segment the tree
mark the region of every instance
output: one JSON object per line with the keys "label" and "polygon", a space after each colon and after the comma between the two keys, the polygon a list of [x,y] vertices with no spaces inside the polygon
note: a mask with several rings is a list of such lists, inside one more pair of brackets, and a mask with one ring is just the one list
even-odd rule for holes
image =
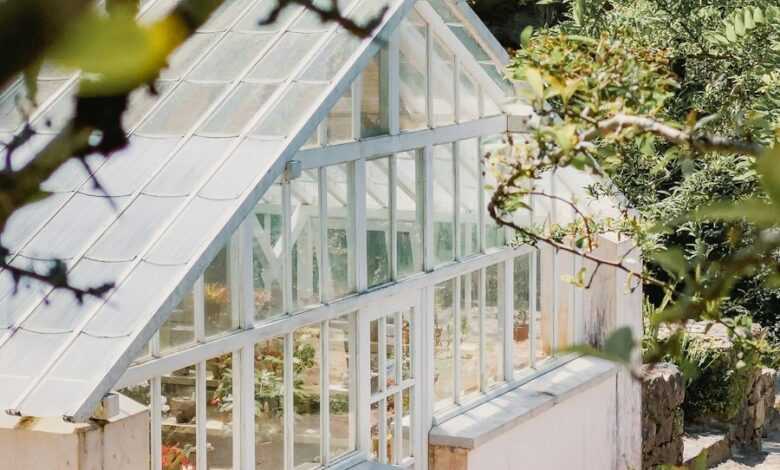
{"label": "tree", "polygon": [[[775,85],[780,39],[780,8],[748,0],[719,2],[648,0],[578,0],[567,2],[570,18],[557,26],[534,33],[528,28],[522,35],[523,47],[515,56],[510,72],[529,85],[528,97],[541,117],[528,142],[516,141],[511,155],[493,156],[499,185],[489,208],[499,223],[516,228],[525,242],[552,244],[556,249],[576,252],[598,263],[631,272],[635,279],[645,283],[657,308],[649,324],[697,319],[719,320],[736,332],[739,328],[731,316],[756,308],[775,324],[773,304],[778,297],[777,226],[780,219],[779,174],[780,154],[773,149],[778,121]],[[520,227],[512,223],[511,213],[526,206],[528,196],[552,197],[528,186],[542,172],[567,165],[609,177],[614,184],[598,184],[589,189],[596,195],[609,195],[619,189],[640,212],[640,217],[597,222],[580,213],[577,222],[565,227]],[[644,272],[634,272],[620,260],[595,259],[590,252],[597,234],[608,229],[628,233],[639,241],[650,263]],[[657,358],[680,345],[672,340],[654,352]],[[576,282],[586,287],[589,279],[581,273]],[[563,201],[575,208],[577,201]]]}
{"label": "tree", "polygon": [[[202,26],[219,6],[232,0],[180,0],[169,14],[151,24],[141,24],[137,18],[140,0],[105,0],[103,10],[94,0],[11,0],[0,3],[0,43],[6,45],[0,65],[0,89],[20,80],[24,82],[27,98],[16,103],[25,117],[36,105],[36,78],[45,62],[81,73],[74,113],[60,132],[23,167],[14,168],[14,155],[25,147],[39,130],[27,119],[20,130],[4,143],[3,154],[4,165],[0,171],[0,233],[4,230],[9,218],[19,209],[49,196],[40,186],[72,157],[81,161],[87,174],[93,174],[85,157],[96,154],[107,158],[128,144],[121,117],[128,107],[128,96],[135,90],[147,87],[155,94],[154,81],[168,64],[168,57]],[[35,279],[56,288],[68,290],[80,300],[86,295],[101,296],[113,287],[113,282],[79,289],[69,282],[67,267],[62,260],[52,259],[44,271],[12,264],[10,251],[0,243],[0,270],[10,273],[17,286],[22,279]],[[366,37],[379,25],[386,9],[365,24],[358,24],[343,15],[338,3],[330,0],[279,0],[266,18],[257,18],[260,23],[273,23],[285,8],[296,3],[319,15],[323,21],[332,21],[359,37]],[[92,184],[101,190],[101,182],[92,175]]]}

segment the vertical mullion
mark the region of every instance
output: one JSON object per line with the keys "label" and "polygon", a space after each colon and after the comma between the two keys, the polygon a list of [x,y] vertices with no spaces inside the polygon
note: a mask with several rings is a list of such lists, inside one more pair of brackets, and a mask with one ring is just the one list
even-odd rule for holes
{"label": "vertical mullion", "polygon": [[479,355],[480,389],[484,394],[487,390],[487,369],[486,346],[485,321],[486,314],[485,310],[486,300],[486,269],[482,268],[477,272],[479,276],[478,298],[479,310]]}
{"label": "vertical mullion", "polygon": [[294,404],[293,383],[294,379],[293,374],[293,332],[285,334],[284,341],[284,381],[283,388],[284,392],[283,397],[284,403],[283,410],[284,432],[284,468],[287,470],[293,470],[294,466]]}
{"label": "vertical mullion", "polygon": [[322,464],[326,466],[330,463],[330,392],[329,373],[330,361],[329,340],[330,336],[329,329],[329,322],[326,320],[321,323],[320,346],[321,352],[320,379],[321,389],[320,404],[321,454]]}
{"label": "vertical mullion", "polygon": [[386,317],[382,316],[379,320],[378,329],[378,370],[379,374],[378,381],[379,383],[378,392],[383,393],[387,388],[387,376],[386,372],[387,368],[386,360],[387,348],[387,332]]}
{"label": "vertical mullion", "polygon": [[290,181],[285,177],[282,186],[282,208],[283,220],[282,227],[283,267],[282,269],[284,277],[283,290],[283,309],[284,313],[289,314],[292,309],[292,240],[291,213],[292,209]]}
{"label": "vertical mullion", "polygon": [[397,169],[397,160],[395,155],[389,156],[389,179],[390,215],[390,228],[391,234],[389,251],[390,255],[390,260],[391,280],[398,280],[398,254],[397,250],[398,238],[398,212],[397,189],[398,176]]}
{"label": "vertical mullion", "polygon": [[378,419],[379,423],[378,456],[379,463],[387,464],[387,399],[383,398],[378,401],[379,407]]}
{"label": "vertical mullion", "polygon": [[403,376],[402,372],[403,362],[402,346],[403,326],[403,316],[401,312],[394,312],[394,323],[396,330],[394,334],[395,343],[394,346],[396,352],[395,355],[395,381],[400,387],[403,382]]}
{"label": "vertical mullion", "polygon": [[366,229],[366,161],[362,159],[354,161],[354,183],[352,191],[354,192],[354,209],[355,213],[354,220],[356,241],[355,245],[356,277],[356,286],[359,293],[367,289],[367,242],[366,238],[367,234]]}
{"label": "vertical mullion", "polygon": [[433,196],[433,146],[428,143],[423,150],[423,177],[424,191],[423,196],[424,200],[423,211],[424,215],[423,234],[423,263],[424,271],[428,272],[433,270],[435,262],[434,258],[433,235],[434,219]]}
{"label": "vertical mullion", "polygon": [[486,210],[485,181],[485,175],[486,167],[484,159],[482,158],[483,152],[483,138],[478,136],[478,150],[477,154],[479,171],[478,172],[478,203],[479,207],[478,214],[478,224],[479,222],[478,234],[479,252],[484,253],[486,249],[486,218],[487,214]]}
{"label": "vertical mullion", "polygon": [[204,279],[202,274],[194,284],[192,296],[193,294],[194,330],[194,335],[196,343],[202,343],[205,339],[205,306]]}
{"label": "vertical mullion", "polygon": [[241,241],[243,237],[241,228],[243,223],[232,237],[228,245],[229,261],[229,271],[228,284],[230,289],[231,303],[231,328],[238,328],[243,322],[241,318],[242,308],[242,301],[244,289],[243,283],[244,279],[242,276],[242,252]]}
{"label": "vertical mullion", "polygon": [[323,303],[332,297],[329,263],[329,256],[327,243],[328,231],[328,208],[327,185],[327,167],[320,167],[318,170],[318,189],[320,230],[319,245],[320,247],[318,259],[319,263],[319,283],[320,301]]}
{"label": "vertical mullion", "polygon": [[[537,284],[537,271],[539,268],[537,261],[538,253],[538,248],[534,248],[529,255],[529,299],[528,303],[529,307],[529,335],[530,339],[529,352],[530,356],[529,361],[530,368],[536,368],[537,347],[539,347],[537,337],[537,327],[540,327],[536,320],[538,312],[537,297],[537,291],[539,287]],[[535,197],[531,194],[529,198],[530,225],[533,226],[535,222]]]}
{"label": "vertical mullion", "polygon": [[353,82],[352,85],[352,135],[353,139],[360,140],[362,136],[361,102],[362,102],[363,78],[361,73]]}
{"label": "vertical mullion", "polygon": [[455,279],[453,302],[454,332],[453,345],[453,362],[454,366],[453,371],[453,398],[455,404],[460,404],[461,376],[461,356],[460,352],[461,330],[461,291],[462,285],[461,276],[457,276]]}
{"label": "vertical mullion", "polygon": [[504,370],[504,377],[506,382],[510,382],[514,379],[513,360],[513,317],[514,309],[513,304],[514,298],[513,294],[514,284],[513,276],[514,272],[513,267],[514,260],[510,259],[502,263],[501,267],[503,270],[503,282],[500,291],[503,298],[501,303],[503,308],[503,314],[502,316],[504,323],[502,343],[503,348]]}
{"label": "vertical mullion", "polygon": [[391,35],[389,40],[387,49],[388,61],[388,110],[389,114],[388,127],[390,135],[397,135],[400,131],[400,29],[396,29]]}
{"label": "vertical mullion", "polygon": [[251,328],[254,322],[255,308],[254,300],[253,245],[253,234],[252,225],[248,219],[241,224],[239,229],[238,246],[238,262],[239,270],[240,300],[241,304],[239,310],[239,328]]}
{"label": "vertical mullion", "polygon": [[346,233],[347,239],[347,270],[348,284],[351,289],[357,289],[357,270],[358,266],[357,255],[358,251],[357,246],[357,201],[359,198],[355,190],[356,184],[356,164],[352,162],[347,163],[348,168],[347,173],[347,190],[348,208]]}
{"label": "vertical mullion", "polygon": [[207,440],[206,379],[206,363],[202,361],[196,364],[196,391],[195,395],[196,405],[196,463],[197,470],[208,470],[207,459],[207,451],[208,445]]}
{"label": "vertical mullion", "polygon": [[353,374],[353,379],[357,385],[356,389],[357,395],[357,415],[358,449],[367,456],[371,453],[370,407],[371,385],[370,374],[365,372],[370,370],[370,321],[365,312],[360,311],[355,319],[356,325],[356,336],[357,340],[356,351],[357,370],[361,372],[360,374]]}
{"label": "vertical mullion", "polygon": [[150,431],[151,433],[150,443],[151,451],[151,468],[154,470],[162,470],[162,447],[161,424],[162,401],[161,390],[161,377],[156,376],[151,379],[150,385],[151,413]]}
{"label": "vertical mullion", "polygon": [[254,351],[254,346],[245,346],[238,353],[234,353],[234,361],[237,357],[238,374],[234,372],[234,379],[238,379],[237,387],[233,394],[238,398],[238,409],[240,430],[237,434],[240,440],[240,470],[254,470],[255,466],[255,408]]}
{"label": "vertical mullion", "polygon": [[433,67],[432,63],[433,47],[433,35],[430,24],[426,24],[426,86],[426,105],[428,124],[429,128],[433,129],[435,120],[434,115],[435,112],[433,94]]}
{"label": "vertical mullion", "polygon": [[460,146],[458,142],[452,142],[451,147],[454,179],[453,184],[454,227],[453,234],[453,251],[454,259],[458,260],[461,258],[460,245],[460,241],[461,235],[460,231],[461,227],[461,215],[460,211],[461,203],[461,194],[460,179],[459,150]]}

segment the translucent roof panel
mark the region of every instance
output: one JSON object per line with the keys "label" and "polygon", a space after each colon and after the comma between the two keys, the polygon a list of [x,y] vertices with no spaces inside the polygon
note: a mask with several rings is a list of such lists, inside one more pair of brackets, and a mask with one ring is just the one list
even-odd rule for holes
{"label": "translucent roof panel", "polygon": [[[7,274],[0,272],[0,407],[23,415],[40,416],[63,415],[80,421],[88,418],[101,396],[110,389],[164,321],[203,265],[230,236],[228,229],[246,218],[278,175],[280,158],[291,158],[317,123],[330,111],[324,104],[338,102],[337,89],[345,89],[358,61],[365,63],[375,37],[358,40],[333,23],[324,24],[298,6],[285,8],[274,25],[261,24],[276,4],[275,0],[234,0],[227,3],[171,60],[171,66],[161,79],[159,95],[142,91],[132,97],[129,147],[92,167],[111,199],[96,190],[87,176],[69,168],[51,182],[57,193],[14,214],[1,238],[15,252],[15,262],[39,262],[35,258],[64,257],[74,279],[115,281],[116,285],[109,297],[78,304],[47,287],[28,281],[16,296]],[[381,30],[383,42],[414,0],[346,0],[340,3],[348,17],[364,24],[390,2]],[[171,0],[148,0],[142,19],[158,18],[175,5]],[[50,108],[54,116],[65,116],[72,101],[67,93],[62,92]],[[45,316],[47,298],[52,316]]]}

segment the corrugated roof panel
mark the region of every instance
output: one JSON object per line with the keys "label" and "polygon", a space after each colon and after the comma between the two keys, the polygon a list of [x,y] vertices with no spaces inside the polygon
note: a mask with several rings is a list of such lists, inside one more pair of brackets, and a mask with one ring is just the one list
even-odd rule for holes
{"label": "corrugated roof panel", "polygon": [[[15,84],[3,95],[0,89],[0,130],[12,132],[16,131],[22,124],[24,120],[24,116],[20,111],[20,106],[25,109],[27,97],[27,90],[23,83],[20,81]],[[36,98],[36,103],[39,105],[44,103],[64,86],[67,81],[65,78],[56,80],[39,80]]]}
{"label": "corrugated roof panel", "polygon": [[301,77],[302,80],[311,81],[330,81],[334,79],[357,49],[362,42],[353,34],[346,31],[341,31],[328,40],[327,44],[315,58]]}
{"label": "corrugated roof panel", "polygon": [[175,82],[168,80],[157,80],[154,84],[154,92],[147,86],[134,90],[129,97],[127,110],[122,114],[122,124],[125,130],[132,130],[140,123],[155,105],[163,99],[168,91],[173,87]]}
{"label": "corrugated roof panel", "polygon": [[21,208],[16,210],[7,221],[0,238],[2,245],[12,253],[15,253],[22,249],[22,245],[40,229],[52,217],[56,214],[60,207],[71,195],[63,193],[57,193],[49,196],[39,201],[26,205]]}
{"label": "corrugated roof panel", "polygon": [[186,76],[191,80],[216,81],[232,81],[239,78],[239,74],[249,66],[275,36],[275,33],[257,33],[229,32],[226,37]]}
{"label": "corrugated roof panel", "polygon": [[[81,302],[69,291],[61,290],[54,290],[43,299],[21,326],[24,330],[41,333],[63,333],[72,331],[78,325],[84,321],[86,315],[102,303],[100,299],[90,296],[85,297]],[[106,263],[82,258],[68,273],[71,284],[76,287],[87,288],[98,286],[115,280],[130,267],[130,263]]]}
{"label": "corrugated roof panel", "polygon": [[27,278],[21,280],[17,286],[8,271],[2,271],[0,274],[0,342],[14,325],[19,321],[22,315],[32,309],[49,290],[48,286],[38,281]]}
{"label": "corrugated roof panel", "polygon": [[240,196],[260,174],[264,174],[275,161],[275,157],[281,150],[283,146],[283,141],[277,140],[246,139],[216,173],[199,193],[203,198],[224,199],[231,199]]}
{"label": "corrugated roof panel", "polygon": [[212,172],[234,139],[228,138],[212,138],[192,136],[144,189],[144,193],[159,196],[185,196],[197,191],[199,183]]}
{"label": "corrugated roof panel", "polygon": [[41,185],[41,189],[45,191],[54,193],[61,192],[73,192],[81,186],[99,166],[104,157],[97,155],[89,155],[84,160],[73,158],[70,159],[62,165],[45,181]]}
{"label": "corrugated roof panel", "polygon": [[211,16],[209,20],[200,28],[200,31],[224,31],[232,25],[252,3],[270,3],[266,0],[262,0],[258,2],[257,0],[227,0]]}
{"label": "corrugated roof panel", "polygon": [[304,56],[314,47],[316,42],[322,37],[324,33],[307,33],[285,32],[273,47],[255,66],[249,74],[249,80],[281,81],[286,80],[299,65],[299,61],[289,59],[292,57],[299,58]]}
{"label": "corrugated roof panel", "polygon": [[[58,349],[64,345],[69,337],[69,333],[42,334],[19,329],[14,332],[10,339],[2,347],[0,357],[0,380],[4,385],[1,389],[6,386],[4,379],[9,376],[20,378],[16,385],[25,386],[31,384],[33,377],[42,371]],[[2,402],[8,408],[13,400]]]}
{"label": "corrugated roof panel", "polygon": [[150,118],[146,120],[138,130],[138,134],[151,136],[184,135],[203,115],[213,104],[225,89],[225,84],[207,83],[181,82],[171,93],[169,98],[157,108]]}
{"label": "corrugated roof panel", "polygon": [[261,32],[276,32],[281,30],[283,26],[300,13],[302,7],[295,5],[291,5],[281,11],[276,21],[270,24],[260,24],[267,19],[277,3],[274,1],[264,1],[256,2],[251,8],[241,19],[232,30],[239,30]]}
{"label": "corrugated roof panel", "polygon": [[108,297],[83,330],[87,334],[98,337],[118,337],[127,336],[136,331],[148,322],[150,314],[156,306],[160,304],[175,286],[176,274],[182,273],[182,266],[166,266],[140,262],[121,284],[114,294]]}
{"label": "corrugated roof panel", "polygon": [[166,265],[184,264],[190,261],[196,254],[198,250],[203,248],[217,228],[228,219],[236,205],[236,201],[230,200],[211,200],[195,197],[145,257],[145,260],[155,264]]}
{"label": "corrugated roof panel", "polygon": [[104,230],[113,219],[117,217],[119,210],[130,201],[128,197],[109,198],[92,196],[81,194],[75,194],[62,208],[21,251],[23,255],[35,258],[50,258],[69,259],[79,255],[85,250],[93,237]]}
{"label": "corrugated roof panel", "polygon": [[111,196],[129,196],[136,192],[154,173],[165,161],[165,159],[181,139],[177,137],[161,138],[153,138],[138,136],[132,136],[126,148],[111,155],[95,174],[96,179],[102,185],[102,190],[94,187],[93,183],[89,183],[79,192],[90,195],[99,196],[107,194]]}
{"label": "corrugated roof panel", "polygon": [[237,136],[246,124],[268,100],[278,88],[280,84],[258,83],[243,82],[234,91],[199,129],[198,134],[206,136]]}
{"label": "corrugated roof panel", "polygon": [[219,33],[211,32],[212,33],[197,32],[178,48],[175,51],[168,59],[169,66],[161,72],[160,78],[166,80],[179,80],[183,78],[185,73],[205,54],[207,50],[219,37]]}
{"label": "corrugated roof panel", "polygon": [[147,195],[141,195],[135,199],[111,226],[107,231],[102,234],[95,244],[86,254],[89,258],[106,262],[130,261],[136,259],[159,235],[159,227],[172,218],[176,213],[186,202],[186,197],[159,197]]}
{"label": "corrugated roof panel", "polygon": [[273,109],[264,115],[252,132],[256,136],[288,137],[293,131],[318,103],[318,99],[326,89],[326,84],[302,82],[296,82],[286,90],[285,95],[278,101]]}

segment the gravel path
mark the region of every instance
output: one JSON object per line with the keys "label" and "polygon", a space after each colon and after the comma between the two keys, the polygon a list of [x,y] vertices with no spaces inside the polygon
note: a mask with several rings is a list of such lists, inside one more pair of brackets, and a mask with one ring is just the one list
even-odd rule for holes
{"label": "gravel path", "polygon": [[780,470],[780,431],[775,431],[764,439],[762,452],[747,453],[734,456],[732,459],[713,468],[720,470]]}

